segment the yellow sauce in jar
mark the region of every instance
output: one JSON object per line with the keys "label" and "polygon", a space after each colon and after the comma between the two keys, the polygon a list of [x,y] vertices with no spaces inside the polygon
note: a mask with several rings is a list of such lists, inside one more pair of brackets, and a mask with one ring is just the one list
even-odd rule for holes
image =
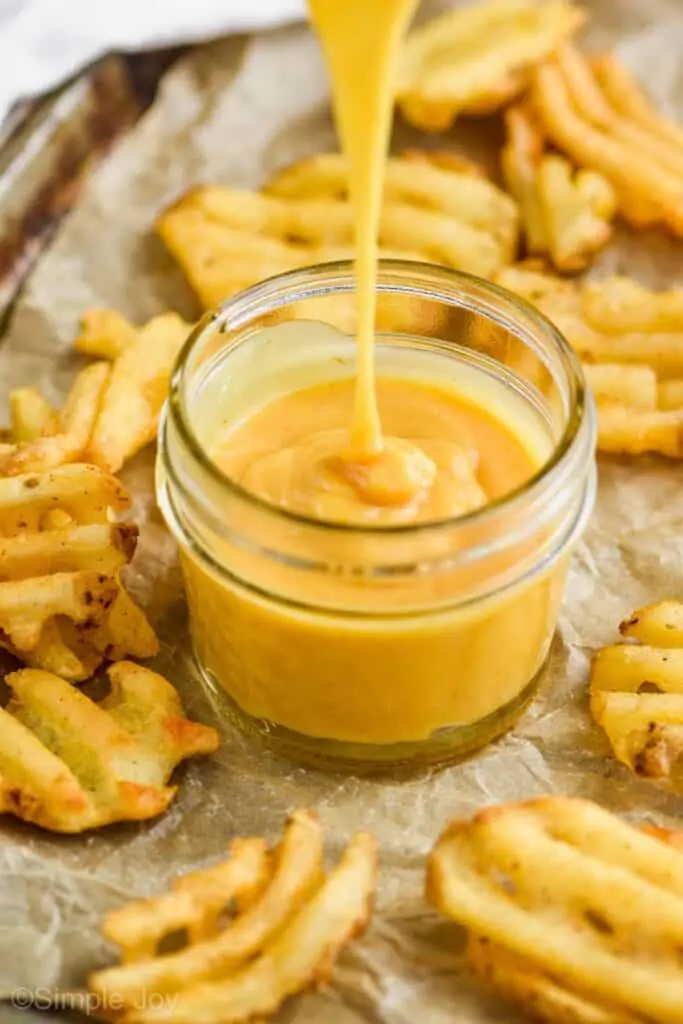
{"label": "yellow sauce in jar", "polygon": [[[526,399],[507,395],[483,373],[471,368],[465,389],[457,381],[377,374],[374,348],[377,230],[398,48],[418,0],[308,0],[332,73],[336,120],[350,175],[350,193],[356,216],[358,319],[356,376],[288,387],[236,417],[218,407],[207,451],[227,477],[274,508],[351,530],[343,535],[345,558],[362,566],[366,529],[453,521],[501,499],[533,477],[553,451],[547,425],[530,415]],[[297,574],[285,559],[263,557],[263,551],[278,553],[292,524],[263,516],[259,555],[239,544],[217,543],[212,558],[230,569],[230,581],[210,571],[185,550],[184,565],[195,646],[201,665],[247,715],[304,736],[376,747],[423,742],[443,730],[474,724],[510,707],[527,692],[546,658],[556,621],[567,559],[562,558],[499,592],[486,592],[486,572],[500,574],[531,555],[543,537],[471,568],[420,573],[399,581]],[[312,562],[334,563],[333,530],[312,531],[307,553]],[[494,529],[482,523],[475,542],[495,545]],[[484,593],[482,600],[459,600],[474,591]],[[486,738],[501,731],[489,726]]]}

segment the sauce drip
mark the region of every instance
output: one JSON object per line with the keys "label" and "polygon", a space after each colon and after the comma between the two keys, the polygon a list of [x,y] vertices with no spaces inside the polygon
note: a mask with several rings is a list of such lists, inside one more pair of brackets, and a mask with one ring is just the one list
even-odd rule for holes
{"label": "sauce drip", "polygon": [[384,441],[378,408],[375,381],[374,339],[379,226],[386,159],[389,143],[399,48],[419,0],[308,0],[310,14],[324,49],[332,80],[335,118],[342,148],[348,163],[350,197],[355,217],[358,318],[357,337],[357,372],[348,450],[339,452],[342,462],[369,464],[362,473],[340,467],[347,477],[362,479],[369,498],[383,488],[394,471],[406,481],[414,477],[418,487],[425,456],[411,446]]}

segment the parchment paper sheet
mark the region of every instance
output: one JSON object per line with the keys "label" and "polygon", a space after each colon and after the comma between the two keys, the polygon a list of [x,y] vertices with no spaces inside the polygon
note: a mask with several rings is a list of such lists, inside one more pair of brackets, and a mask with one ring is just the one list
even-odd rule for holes
{"label": "parchment paper sheet", "polygon": [[[378,913],[368,937],[342,959],[332,990],[296,1001],[280,1018],[292,1022],[412,1024],[519,1020],[507,1006],[484,993],[461,969],[459,930],[430,911],[422,899],[424,855],[447,820],[495,802],[556,792],[588,796],[634,819],[672,824],[683,815],[683,802],[633,780],[608,754],[606,740],[590,719],[584,687],[591,650],[614,639],[617,621],[639,604],[666,595],[683,598],[683,493],[680,464],[643,459],[601,461],[599,503],[586,539],[574,559],[550,674],[541,696],[512,734],[470,761],[436,775],[402,783],[372,782],[314,773],[289,766],[228,733],[219,756],[192,764],[183,775],[179,798],[165,817],[150,825],[108,829],[86,838],[58,838],[2,821],[0,825],[0,988],[82,985],[85,973],[112,956],[95,933],[101,914],[124,899],[159,890],[171,876],[221,855],[234,834],[277,834],[286,811],[300,804],[316,807],[325,819],[333,855],[358,826],[371,829],[381,838],[382,866]],[[137,321],[170,306],[190,316],[195,310],[180,275],[149,230],[156,212],[185,188],[204,180],[252,186],[287,161],[335,144],[324,74],[315,42],[305,28],[299,27],[248,39],[231,39],[197,50],[168,75],[155,106],[94,177],[83,200],[36,271],[0,353],[0,401],[12,384],[36,383],[55,398],[62,393],[76,365],[67,352],[78,315],[88,305],[112,305]],[[157,667],[177,684],[192,714],[211,720],[187,650],[185,616],[173,544],[164,529],[152,498],[152,452],[145,453],[126,471],[144,526],[132,578],[165,642]],[[592,3],[588,44],[600,47],[615,41],[670,114],[683,113],[681,0],[602,0]],[[604,267],[625,269],[647,283],[677,283],[683,246],[656,235],[625,236],[603,261]],[[448,145],[481,155],[491,150],[491,127],[457,125],[446,138],[427,139],[427,145]],[[426,144],[422,137],[398,126],[396,144]]]}

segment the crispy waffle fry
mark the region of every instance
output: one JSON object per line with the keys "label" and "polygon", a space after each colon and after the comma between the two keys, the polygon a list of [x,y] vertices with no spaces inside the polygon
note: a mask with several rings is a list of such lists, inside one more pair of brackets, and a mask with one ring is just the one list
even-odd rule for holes
{"label": "crispy waffle fry", "polygon": [[620,633],[626,637],[637,640],[642,643],[667,648],[676,648],[683,647],[683,606],[680,602],[672,600],[664,600],[645,606],[634,613],[631,618],[621,623],[619,627]]}
{"label": "crispy waffle fry", "polygon": [[0,811],[57,832],[80,832],[117,821],[146,819],[164,812],[176,790],[167,784],[174,767],[185,758],[214,751],[219,743],[215,730],[186,720],[176,691],[165,679],[130,662],[121,662],[109,669],[111,693],[99,706],[62,679],[45,671],[25,669],[6,677],[13,697],[6,710],[0,709]]}
{"label": "crispy waffle fry", "polygon": [[[28,667],[41,669],[75,683],[85,682],[90,679],[102,663],[104,655],[86,639],[83,635],[90,635],[91,628],[99,628],[89,625],[94,621],[91,616],[84,621],[89,624],[75,625],[72,617],[58,615],[45,622],[36,645],[29,650],[20,650],[8,644],[5,648]],[[115,592],[110,609],[116,599]],[[104,620],[111,612],[107,611]]]}
{"label": "crispy waffle fry", "polygon": [[576,282],[554,275],[542,260],[526,260],[518,264],[503,268],[496,276],[496,282],[501,286],[520,295],[531,303],[539,305],[547,300],[552,300],[562,309],[565,305],[571,312],[579,308]]}
{"label": "crispy waffle fry", "polygon": [[598,407],[598,446],[601,451],[637,455],[648,453],[658,453],[671,458],[683,458],[683,410],[640,410],[621,404],[605,404]]}
{"label": "crispy waffle fry", "polygon": [[620,644],[601,649],[593,658],[590,683],[591,709],[596,721],[605,729],[616,757],[640,776],[666,782],[679,789],[678,767],[683,750],[683,603],[667,600],[641,608],[619,626],[624,637],[640,641],[640,645]]}
{"label": "crispy waffle fry", "polygon": [[[273,275],[319,262],[348,258],[353,255],[353,217],[347,197],[346,177],[342,157],[325,153],[281,172],[259,193],[227,188],[200,188],[188,194],[163,213],[156,224],[160,236],[179,263],[203,305],[210,309],[241,289]],[[514,203],[497,188],[457,160],[454,167],[440,154],[432,158],[412,151],[403,157],[390,159],[387,174],[387,190],[380,230],[381,255],[431,261],[487,276],[513,257],[517,236],[517,217]]]}
{"label": "crispy waffle fry", "polygon": [[0,539],[0,579],[19,580],[46,574],[71,572],[89,568],[100,573],[111,575],[132,560],[137,543],[138,527],[132,523],[73,525],[62,529],[30,533],[26,532],[7,539]]}
{"label": "crispy waffle fry", "polygon": [[665,784],[679,792],[681,788],[680,763],[683,752],[683,697],[671,695],[653,695],[612,694],[596,696],[592,702],[594,717],[607,734],[616,757],[639,776]]}
{"label": "crispy waffle fry", "polygon": [[[589,801],[556,797],[487,809],[468,821],[453,821],[438,841],[428,861],[427,896],[436,907],[469,929],[481,955],[482,939],[503,950],[506,961],[489,972],[492,980],[505,979],[504,989],[546,1019],[601,1024],[651,1021],[660,1024],[679,1024],[683,1018],[683,975],[680,968],[680,943],[683,936],[683,856],[680,849],[634,828]],[[542,1016],[549,1004],[556,1016]]]}
{"label": "crispy waffle fry", "polygon": [[[128,338],[114,362],[87,448],[88,460],[112,473],[117,472],[130,457],[154,440],[161,411],[167,395],[172,369],[191,326],[176,314],[167,313],[154,318],[137,332],[135,343]],[[108,325],[112,330],[108,337],[118,338],[121,332],[120,323],[116,320]]]}
{"label": "crispy waffle fry", "polygon": [[[428,210],[432,210],[479,229],[499,240],[507,260],[512,259],[516,249],[518,229],[518,215],[514,201],[488,180],[482,168],[470,161],[443,151],[406,150],[400,157],[389,157],[386,166],[384,193],[387,202],[406,203]],[[263,188],[267,194],[290,200],[317,199],[348,200],[348,178],[344,158],[341,154],[325,153],[298,162],[277,173]]]}
{"label": "crispy waffle fry", "polygon": [[[508,998],[524,1007],[533,1018],[551,1024],[644,1024],[641,1014],[633,1014],[606,1004],[598,1005],[594,1002],[564,988],[548,974],[541,973],[522,957],[482,936],[469,934],[467,946],[467,960],[474,972]],[[648,826],[643,832],[683,851],[683,833]]]}
{"label": "crispy waffle fry", "polygon": [[27,387],[12,390],[9,397],[10,405],[11,429],[11,437],[14,444],[19,444],[32,441],[42,436],[50,436],[57,427],[57,419],[50,405],[41,393],[33,388]]}
{"label": "crispy waffle fry", "polygon": [[[322,832],[313,814],[298,810],[287,823],[281,844],[268,854],[261,839],[241,839],[233,843],[228,861],[178,879],[171,893],[137,902],[112,913],[103,923],[103,934],[122,948],[122,965],[96,972],[89,979],[89,986],[105,1004],[122,1004],[124,1022],[168,1021],[214,1024],[260,1019],[275,1012],[288,997],[327,979],[338,952],[367,926],[375,883],[377,855],[375,840],[361,832],[348,845],[337,867],[324,877]],[[188,944],[178,952],[164,955],[158,951],[163,938],[182,929],[187,932]],[[222,923],[225,907],[237,906],[231,918]]]}
{"label": "crispy waffle fry", "polygon": [[547,256],[555,267],[564,271],[577,271],[585,268],[598,250],[606,244],[612,233],[611,223],[616,211],[616,197],[608,180],[596,172],[583,170],[575,171],[563,157],[545,152],[543,137],[531,112],[525,106],[517,105],[508,110],[505,117],[507,140],[502,152],[502,169],[507,188],[519,204],[528,254],[535,256]]}
{"label": "crispy waffle fry", "polygon": [[5,640],[20,652],[34,650],[40,639],[45,625],[56,616],[63,616],[78,624],[93,626],[102,622],[107,611],[114,602],[118,589],[117,581],[97,572],[84,570],[75,572],[57,573],[14,581],[0,582],[0,643]]}
{"label": "crispy waffle fry", "polygon": [[[616,190],[622,215],[636,227],[661,223],[677,234],[683,234],[683,145],[680,132],[655,115],[649,103],[625,70],[612,58],[601,58],[592,70],[587,59],[570,45],[559,49],[554,57],[535,71],[532,88],[533,105],[542,123],[543,129],[554,144],[580,166],[599,172],[610,181]],[[626,88],[619,100],[614,97],[627,82]]]}
{"label": "crispy waffle fry", "polygon": [[[298,811],[288,822],[274,863],[270,864],[263,846],[260,886],[255,899],[232,926],[221,930],[216,914],[235,894],[228,892],[220,908],[210,903],[205,909],[202,904],[205,898],[203,872],[181,878],[174,893],[152,900],[126,906],[105,920],[103,930],[107,938],[121,946],[125,967],[112,969],[100,980],[106,983],[105,991],[114,993],[133,1005],[138,992],[153,987],[155,991],[176,991],[219,976],[221,972],[247,962],[324,881],[322,831],[317,821],[306,812]],[[191,927],[192,943],[177,953],[155,958],[157,944],[169,930],[177,927]],[[217,867],[231,880],[230,861]],[[177,919],[180,907],[191,916]],[[131,936],[134,940],[134,956],[129,946]],[[198,890],[197,897],[191,899],[195,886]]]}
{"label": "crispy waffle fry", "polygon": [[[575,282],[556,277],[535,267],[528,269],[523,265],[501,269],[496,278],[497,283],[521,295],[536,306],[563,331],[567,339],[586,362],[641,364],[651,366],[659,378],[683,376],[683,330],[670,329],[662,330],[654,327],[661,298],[670,310],[680,295],[676,292],[656,293],[624,278],[608,278],[598,282]],[[627,290],[632,295],[637,294],[640,307],[640,322],[649,328],[633,330],[620,306],[615,305],[615,295],[625,295]],[[608,311],[612,307],[615,311],[614,319],[610,321]]]}
{"label": "crispy waffle fry", "polygon": [[115,599],[106,617],[102,623],[87,631],[87,642],[107,660],[118,661],[131,657],[146,659],[155,656],[159,649],[159,643],[155,633],[142,610],[132,599],[121,584]]}
{"label": "crispy waffle fry", "polygon": [[130,498],[125,488],[116,478],[96,467],[82,464],[71,464],[43,474],[32,474],[0,480],[0,535],[7,538],[26,531],[37,531],[46,527],[46,516],[57,508],[80,524],[107,523],[109,511],[120,514],[130,508]]}
{"label": "crispy waffle fry", "polygon": [[569,991],[553,980],[551,976],[539,971],[534,964],[481,936],[469,935],[466,950],[468,964],[477,975],[503,995],[523,1007],[533,1019],[552,1024],[643,1024],[643,1017],[604,1005],[600,1006],[590,1000]]}
{"label": "crispy waffle fry", "polygon": [[523,105],[515,105],[505,112],[506,141],[501,153],[501,165],[506,188],[518,203],[527,252],[531,254],[548,254],[549,242],[545,216],[538,188],[538,168],[544,149],[543,137],[529,111]]}
{"label": "crispy waffle fry", "polygon": [[51,671],[74,681],[86,680],[105,658],[119,660],[127,656],[150,657],[158,651],[158,641],[144,615],[123,588],[118,572],[132,559],[138,538],[135,524],[109,521],[111,513],[127,510],[131,500],[118,480],[97,468],[73,463],[44,474],[30,474],[0,479],[0,645],[31,666]]}
{"label": "crispy waffle fry", "polygon": [[58,416],[54,434],[15,444],[0,444],[0,477],[29,473],[45,472],[66,463],[75,462],[81,459],[93,429],[110,373],[108,363],[98,362],[84,369],[76,378],[63,409]]}
{"label": "crispy waffle fry", "polygon": [[683,379],[671,379],[667,380],[659,381],[657,387],[657,404],[660,409],[664,410],[679,409],[683,408]]}
{"label": "crispy waffle fry", "polygon": [[683,301],[679,292],[653,292],[623,277],[614,277],[595,283],[568,282],[538,270],[519,267],[504,268],[497,276],[497,282],[531,301],[561,330],[582,359],[588,381],[593,387],[598,409],[598,447],[605,452],[636,454],[654,452],[675,458],[683,457],[683,321],[678,320]]}
{"label": "crispy waffle fry", "polygon": [[487,2],[455,8],[414,31],[408,38],[399,81],[397,103],[407,121],[426,131],[442,131],[448,128],[460,114],[488,114],[502,107],[522,91],[527,84],[530,70],[548,57],[575,33],[585,19],[581,10],[562,0],[550,0],[541,4],[528,0],[487,0]]}
{"label": "crispy waffle fry", "polygon": [[640,777],[664,783],[680,791],[680,759],[683,754],[683,694],[658,694],[594,693],[591,705],[596,722],[605,730],[616,757]]}
{"label": "crispy waffle fry", "polygon": [[622,403],[635,410],[643,411],[656,409],[658,404],[658,389],[656,373],[649,366],[627,365],[616,363],[584,364],[584,373],[599,407],[607,403]]}
{"label": "crispy waffle fry", "polygon": [[[223,917],[231,905],[241,909],[248,907],[260,896],[270,881],[272,870],[272,857],[263,838],[238,838],[230,844],[229,859],[208,868],[181,876],[173,884],[172,890],[164,895],[135,901],[109,913],[102,923],[101,932],[106,939],[120,948],[122,965],[138,964],[142,971],[163,963],[161,959],[153,960],[159,946],[165,938],[181,930],[186,930],[189,943],[199,944],[219,934]],[[118,995],[118,979],[126,986],[129,982],[138,983],[134,973],[120,968],[112,968],[95,975],[103,991],[115,986]],[[295,816],[301,823],[302,815],[299,811]]]}
{"label": "crispy waffle fry", "polygon": [[683,333],[683,292],[674,290],[654,292],[627,277],[615,276],[597,283],[587,282],[583,288],[582,297],[582,312],[589,324],[597,330],[612,335],[634,332],[652,333],[677,332]]}
{"label": "crispy waffle fry", "polygon": [[677,125],[660,116],[637,82],[624,65],[613,54],[608,53],[592,57],[591,64],[593,73],[604,95],[611,107],[624,117],[648,129],[656,135],[669,141],[683,150],[683,130]]}
{"label": "crispy waffle fry", "polygon": [[82,354],[101,359],[115,360],[128,348],[137,343],[139,335],[135,327],[124,317],[113,309],[87,309],[81,317],[79,333],[74,341],[74,348]]}

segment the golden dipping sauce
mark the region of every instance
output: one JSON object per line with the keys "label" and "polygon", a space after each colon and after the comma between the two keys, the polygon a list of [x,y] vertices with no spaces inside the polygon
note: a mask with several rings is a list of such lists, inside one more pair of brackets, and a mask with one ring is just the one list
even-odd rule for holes
{"label": "golden dipping sauce", "polygon": [[415,380],[380,379],[377,384],[377,405],[388,436],[379,455],[365,462],[342,458],[354,397],[354,382],[349,380],[329,382],[283,395],[235,426],[230,426],[212,454],[218,465],[244,488],[274,505],[316,519],[363,525],[414,523],[445,520],[474,510],[522,485],[539,468],[538,453],[530,450],[512,428],[482,406],[465,400],[452,391]]}

